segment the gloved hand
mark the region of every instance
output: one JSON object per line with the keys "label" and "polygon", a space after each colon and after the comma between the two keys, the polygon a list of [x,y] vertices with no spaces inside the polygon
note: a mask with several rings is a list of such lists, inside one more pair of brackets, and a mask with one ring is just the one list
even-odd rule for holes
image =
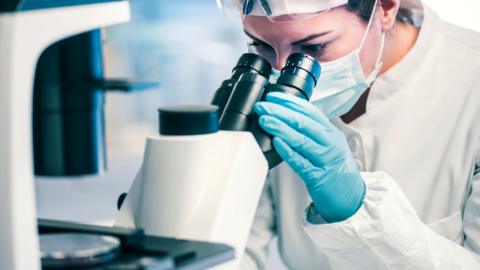
{"label": "gloved hand", "polygon": [[343,133],[334,126],[321,111],[307,101],[294,96],[276,92],[267,94],[266,102],[257,102],[254,108],[256,113],[260,115],[259,122],[261,127],[268,133],[274,136],[273,145],[278,153],[300,177],[304,182],[311,197],[316,211],[328,222],[338,222],[349,218],[359,209],[362,204],[366,189]]}

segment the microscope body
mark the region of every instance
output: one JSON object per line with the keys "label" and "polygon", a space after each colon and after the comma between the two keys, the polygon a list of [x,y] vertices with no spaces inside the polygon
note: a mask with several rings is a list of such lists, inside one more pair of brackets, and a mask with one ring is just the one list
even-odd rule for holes
{"label": "microscope body", "polygon": [[[183,132],[150,136],[147,141],[143,164],[127,196],[116,221],[116,226],[136,227],[143,228],[147,234],[193,240],[226,243],[236,248],[236,257],[234,261],[220,267],[224,269],[237,269],[243,253],[268,171],[269,164],[255,136],[249,130],[210,130],[204,133],[187,134]],[[40,269],[39,251],[34,190],[34,146],[46,145],[51,142],[48,128],[32,138],[35,126],[45,127],[44,123],[59,123],[57,115],[49,115],[52,108],[62,110],[66,107],[54,106],[48,102],[35,103],[34,86],[36,68],[44,65],[41,55],[52,44],[69,37],[106,26],[127,21],[130,16],[128,1],[120,0],[43,1],[39,0],[8,0],[0,5],[0,117],[0,196],[3,200],[0,206],[0,218],[2,222],[0,233],[0,269]],[[52,171],[49,166],[35,162],[35,169],[46,174],[73,175],[101,170],[105,165],[83,167],[79,169],[63,165]],[[35,159],[42,160],[53,156],[48,148],[36,150]],[[102,161],[104,157],[102,151],[93,151],[84,155]],[[97,108],[104,101],[95,94],[91,99],[99,102],[90,107],[99,115]],[[243,68],[265,70],[265,65],[249,66],[243,65],[237,70],[239,76]],[[173,122],[196,128],[201,121],[193,121],[186,124],[183,120]],[[99,117],[86,118],[85,122],[102,124]],[[91,131],[92,138],[101,137],[101,132]],[[44,97],[49,97],[52,89],[44,90]],[[209,118],[218,124],[219,116]],[[59,151],[58,160],[62,160],[63,151]],[[228,104],[224,95],[221,103]],[[92,147],[97,150],[103,147]]]}
{"label": "microscope body", "polygon": [[268,84],[268,79],[271,69],[269,63],[258,55],[244,54],[232,72],[232,78],[223,82],[212,101],[213,106],[196,107],[188,106],[178,106],[159,110],[160,135],[148,137],[142,166],[121,207],[114,226],[143,228],[147,234],[211,242],[225,243],[235,248],[236,254],[235,260],[226,265],[221,265],[222,269],[238,269],[245,248],[259,200],[267,177],[268,170],[281,162],[271,144],[270,136],[258,127],[258,119],[253,110],[254,104],[264,99],[267,93],[276,91],[291,94],[309,100],[320,74],[320,64],[309,55],[291,54],[276,84]]}
{"label": "microscope body", "polygon": [[76,34],[110,25],[128,21],[130,17],[129,1],[114,1],[98,0],[82,1],[83,5],[73,5],[71,1],[33,1],[6,0],[0,4],[0,70],[0,125],[2,129],[0,133],[0,197],[3,201],[0,205],[0,219],[2,223],[0,233],[0,269],[31,270],[40,269],[40,263],[35,204],[32,139],[33,90],[35,71],[40,56],[45,49],[56,42]]}
{"label": "microscope body", "polygon": [[229,131],[213,131],[207,134],[173,135],[154,135],[147,138],[143,163],[126,197],[115,222],[115,226],[124,227],[139,227],[144,229],[147,234],[184,239],[210,242],[225,243],[235,248],[236,253],[235,260],[221,266],[220,269],[237,269],[250,232],[257,206],[268,173],[268,164],[253,135],[249,132]]}

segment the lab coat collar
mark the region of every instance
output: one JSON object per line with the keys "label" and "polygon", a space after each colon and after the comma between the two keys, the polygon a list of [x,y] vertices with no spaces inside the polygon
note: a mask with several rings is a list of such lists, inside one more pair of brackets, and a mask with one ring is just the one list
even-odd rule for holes
{"label": "lab coat collar", "polygon": [[365,115],[358,117],[360,118],[371,113],[384,104],[386,100],[393,96],[402,89],[408,89],[403,86],[410,84],[408,83],[412,80],[414,76],[423,76],[420,74],[415,74],[415,67],[421,64],[422,59],[428,54],[434,51],[430,49],[435,43],[434,39],[438,26],[439,17],[434,11],[424,4],[423,6],[424,14],[424,19],[416,43],[406,55],[398,63],[385,73],[378,78],[372,86],[367,100],[366,111]]}

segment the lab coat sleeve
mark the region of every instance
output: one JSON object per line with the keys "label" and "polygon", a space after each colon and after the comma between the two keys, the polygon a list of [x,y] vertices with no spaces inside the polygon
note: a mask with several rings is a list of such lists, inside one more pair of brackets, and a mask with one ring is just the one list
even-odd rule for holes
{"label": "lab coat sleeve", "polygon": [[421,221],[410,203],[394,180],[385,173],[381,172],[361,173],[367,188],[367,190],[362,206],[354,216],[342,222],[327,224],[312,224],[307,221],[306,214],[303,223],[305,231],[322,252],[326,254],[333,269],[480,269],[480,264],[475,258],[474,252],[478,252],[480,240],[480,218],[479,214],[480,200],[480,180],[478,176],[474,181],[472,193],[469,198],[465,215],[465,230],[467,239],[466,243],[471,246],[470,250],[438,234]]}
{"label": "lab coat sleeve", "polygon": [[276,234],[274,213],[273,196],[269,178],[267,181],[263,189],[262,193],[256,212],[253,224],[247,241],[246,248],[241,260],[240,269],[245,270],[256,270],[265,269],[268,258],[268,248],[271,241]]}
{"label": "lab coat sleeve", "polygon": [[464,246],[469,249],[475,254],[478,261],[480,261],[480,151],[477,156],[476,164],[474,172],[474,176],[472,182],[472,186],[470,196],[466,202],[463,220],[463,228],[465,233],[465,237]]}

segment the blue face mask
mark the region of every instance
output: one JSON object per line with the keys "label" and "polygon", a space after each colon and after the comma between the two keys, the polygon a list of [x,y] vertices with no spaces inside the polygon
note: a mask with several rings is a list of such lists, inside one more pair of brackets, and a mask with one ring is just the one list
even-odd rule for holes
{"label": "blue face mask", "polygon": [[351,53],[337,60],[321,64],[322,69],[320,79],[314,91],[310,101],[326,115],[330,119],[336,118],[350,111],[364,92],[375,80],[380,72],[382,65],[381,60],[385,39],[385,32],[382,36],[380,50],[374,69],[366,79],[364,75],[360,59],[360,53],[371,25],[373,17],[373,12],[363,38],[360,47]]}

